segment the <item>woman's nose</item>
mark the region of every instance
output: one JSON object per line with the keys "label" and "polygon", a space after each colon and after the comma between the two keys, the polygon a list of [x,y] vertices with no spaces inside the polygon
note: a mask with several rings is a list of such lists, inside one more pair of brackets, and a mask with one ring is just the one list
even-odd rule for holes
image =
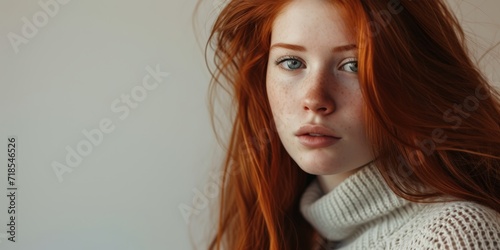
{"label": "woman's nose", "polygon": [[328,76],[318,74],[318,75],[312,77],[307,80],[304,91],[305,91],[302,102],[302,106],[305,111],[317,113],[323,115],[327,115],[335,111],[335,103],[333,98],[331,94],[332,83]]}

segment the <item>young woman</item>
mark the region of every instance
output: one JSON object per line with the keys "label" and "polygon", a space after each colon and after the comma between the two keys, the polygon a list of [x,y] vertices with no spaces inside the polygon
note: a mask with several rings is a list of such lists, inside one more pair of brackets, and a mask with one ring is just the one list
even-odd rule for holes
{"label": "young woman", "polygon": [[232,0],[221,12],[213,28],[210,39],[215,50],[214,88],[221,85],[234,96],[235,117],[224,168],[224,183],[220,200],[219,223],[209,249],[319,249],[334,248],[357,249],[500,249],[500,99],[496,90],[489,84],[467,53],[463,31],[443,0],[422,1],[400,0]]}

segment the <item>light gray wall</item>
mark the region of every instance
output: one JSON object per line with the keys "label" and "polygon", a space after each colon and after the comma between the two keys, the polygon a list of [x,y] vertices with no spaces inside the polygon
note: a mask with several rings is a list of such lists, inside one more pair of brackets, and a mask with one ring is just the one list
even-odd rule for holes
{"label": "light gray wall", "polygon": [[[55,0],[27,1],[0,0],[0,83],[2,87],[0,94],[0,236],[0,249],[192,249],[188,231],[199,231],[207,214],[206,202],[216,202],[217,175],[209,170],[220,161],[220,154],[210,126],[206,105],[208,77],[201,50],[195,39],[191,19],[196,0],[174,0],[170,1],[148,0],[139,1]],[[479,37],[477,51],[478,55],[498,40],[500,2],[493,0],[457,1],[453,4],[463,11],[461,16],[467,29]],[[8,207],[7,158],[7,139],[11,136],[17,137],[16,208],[16,244],[7,240]],[[207,29],[222,0],[202,4],[198,29],[200,40],[206,39]],[[487,55],[482,62],[489,77],[498,84],[499,60]],[[190,212],[193,223],[189,227],[185,220]],[[40,3],[57,3],[46,8]],[[199,244],[199,236],[192,239]],[[94,136],[88,140],[87,132]]]}

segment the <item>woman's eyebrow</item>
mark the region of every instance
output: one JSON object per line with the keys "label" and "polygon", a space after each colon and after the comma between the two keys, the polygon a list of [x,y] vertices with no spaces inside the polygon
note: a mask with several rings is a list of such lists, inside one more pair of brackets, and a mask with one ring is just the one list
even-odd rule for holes
{"label": "woman's eyebrow", "polygon": [[[293,50],[298,51],[306,51],[306,48],[302,46],[293,44],[283,43],[274,43],[270,48],[270,50],[277,47]],[[345,45],[339,46],[333,48],[332,51],[335,53],[343,52],[353,50],[354,50],[358,47],[354,44],[349,44]]]}
{"label": "woman's eyebrow", "polygon": [[276,43],[271,46],[270,49],[272,49],[276,47],[280,47],[282,48],[289,49],[297,51],[306,51],[306,48],[302,46],[298,45],[283,43]]}
{"label": "woman's eyebrow", "polygon": [[346,45],[340,46],[333,48],[332,52],[333,51],[335,53],[343,52],[352,50],[356,50],[357,48],[358,47],[354,44],[350,44]]}

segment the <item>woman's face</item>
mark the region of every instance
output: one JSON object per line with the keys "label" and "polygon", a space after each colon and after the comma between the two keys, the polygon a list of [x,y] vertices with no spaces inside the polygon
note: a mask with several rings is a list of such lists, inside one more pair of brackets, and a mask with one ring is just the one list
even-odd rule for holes
{"label": "woman's face", "polygon": [[357,76],[357,51],[355,42],[348,32],[354,28],[345,25],[338,12],[331,4],[321,0],[293,0],[277,17],[273,24],[270,51],[267,72],[266,84],[269,101],[279,136],[288,153],[303,170],[311,174],[324,175],[348,176],[358,168],[374,159],[371,146],[366,136],[363,118],[363,107],[364,103]]}

